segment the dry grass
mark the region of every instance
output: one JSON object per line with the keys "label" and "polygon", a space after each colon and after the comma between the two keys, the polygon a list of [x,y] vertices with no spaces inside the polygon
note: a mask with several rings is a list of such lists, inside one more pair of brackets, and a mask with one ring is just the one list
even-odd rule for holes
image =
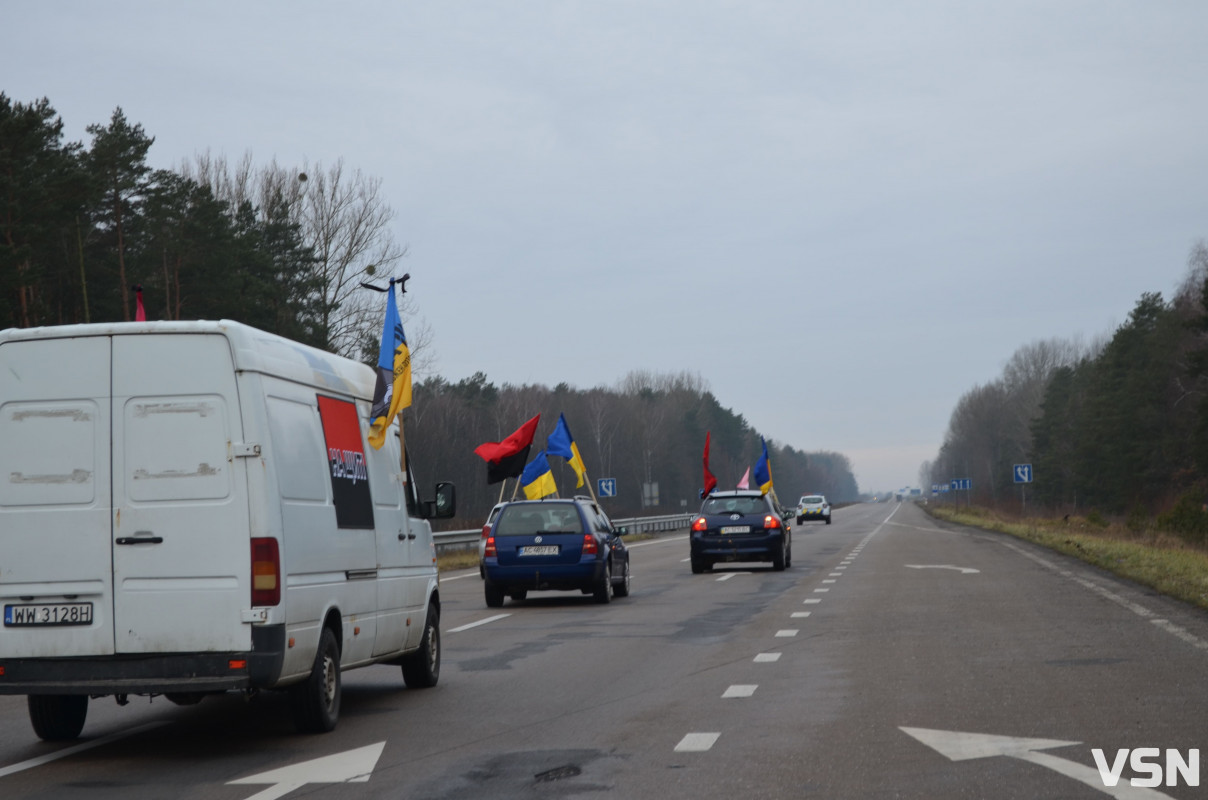
{"label": "dry grass", "polygon": [[955,523],[1006,533],[1072,556],[1173,597],[1208,610],[1208,552],[1192,546],[1173,536],[1153,531],[1136,532],[1121,524],[1075,517],[1052,519],[1037,518],[1011,519],[981,508],[949,508],[932,506],[926,510],[935,516]]}
{"label": "dry grass", "polygon": [[437,552],[438,572],[446,572],[477,567],[479,562],[477,549],[465,549],[445,552]]}

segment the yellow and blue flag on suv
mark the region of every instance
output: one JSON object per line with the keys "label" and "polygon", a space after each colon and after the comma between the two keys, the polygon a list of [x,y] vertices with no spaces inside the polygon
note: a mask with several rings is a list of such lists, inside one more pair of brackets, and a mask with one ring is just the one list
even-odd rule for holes
{"label": "yellow and blue flag on suv", "polygon": [[755,466],[753,477],[760,488],[761,493],[766,495],[773,487],[773,482],[767,448],[765,440],[761,437],[762,449],[762,454]]}
{"label": "yellow and blue flag on suv", "polygon": [[520,478],[520,482],[527,499],[532,500],[540,499],[557,492],[557,487],[544,450],[543,450],[526,466]]}
{"label": "yellow and blue flag on suv", "polygon": [[554,432],[547,438],[547,454],[564,457],[576,474],[577,480],[576,488],[583,487],[585,480],[586,468],[578,448],[572,437],[563,415],[561,413]]}

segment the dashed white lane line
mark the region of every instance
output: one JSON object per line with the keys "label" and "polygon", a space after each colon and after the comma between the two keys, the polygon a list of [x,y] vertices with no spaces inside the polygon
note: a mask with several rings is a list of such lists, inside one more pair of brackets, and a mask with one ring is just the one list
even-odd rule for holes
{"label": "dashed white lane line", "polygon": [[775,636],[778,638],[783,638],[794,637],[798,634],[799,630],[797,629],[781,629],[776,632]]}
{"label": "dashed white lane line", "polygon": [[810,616],[811,612],[807,611],[802,612],[794,612],[791,614],[791,618],[806,618]]}
{"label": "dashed white lane line", "polygon": [[470,629],[509,617],[511,613],[506,613],[497,615],[470,623],[448,630],[447,633],[452,633],[464,631]]}
{"label": "dashed white lane line", "polygon": [[803,600],[803,604],[818,604],[822,602],[820,598],[811,598]]}
{"label": "dashed white lane line", "polygon": [[760,653],[755,656],[753,660],[756,663],[772,663],[776,662],[780,659],[782,654],[779,652],[775,652],[771,653]]}
{"label": "dashed white lane line", "polygon": [[739,571],[741,572],[730,572],[723,574],[716,579],[719,582],[727,581],[736,576],[741,575],[749,575],[752,573],[746,572]]}
{"label": "dashed white lane line", "polygon": [[828,588],[817,588],[813,590],[816,593],[825,593],[830,591],[830,589]]}
{"label": "dashed white lane line", "polygon": [[837,582],[835,579],[825,579],[821,582],[824,584],[833,584]]}
{"label": "dashed white lane line", "polygon": [[166,722],[155,722],[146,724],[118,733],[107,736],[82,744],[57,751],[31,759],[4,767],[0,767],[0,778],[52,762],[56,760],[104,745],[166,725]]}
{"label": "dashed white lane line", "polygon": [[682,740],[675,747],[675,752],[704,752],[710,750],[716,742],[720,736],[720,732],[711,732],[703,733],[690,733],[684,736]]}
{"label": "dashed white lane line", "polygon": [[722,699],[731,698],[744,698],[753,696],[758,685],[731,685],[722,695]]}

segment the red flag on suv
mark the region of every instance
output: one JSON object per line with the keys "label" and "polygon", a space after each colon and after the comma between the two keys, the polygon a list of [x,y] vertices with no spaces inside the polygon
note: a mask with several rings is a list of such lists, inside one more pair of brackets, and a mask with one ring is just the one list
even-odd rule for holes
{"label": "red flag on suv", "polygon": [[539,414],[525,422],[522,426],[501,442],[488,442],[480,445],[473,451],[487,462],[488,485],[499,482],[507,478],[519,476],[523,471],[528,459],[528,455],[540,416]]}

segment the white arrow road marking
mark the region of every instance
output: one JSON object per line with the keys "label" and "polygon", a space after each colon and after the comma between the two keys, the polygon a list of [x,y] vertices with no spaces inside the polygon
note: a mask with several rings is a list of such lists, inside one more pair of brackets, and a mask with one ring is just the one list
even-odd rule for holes
{"label": "white arrow road marking", "polygon": [[247,800],[273,800],[307,784],[316,783],[332,784],[337,783],[367,782],[385,746],[385,741],[376,744],[308,761],[228,782],[228,784],[272,784],[268,788],[252,796]]}
{"label": "white arrow road marking", "polygon": [[1066,759],[1034,751],[1077,745],[1081,742],[1041,739],[1019,738],[995,735],[901,727],[902,731],[954,761],[1000,756],[1010,757],[1043,766],[1087,785],[1119,800],[1172,800],[1168,795],[1144,788],[1121,785],[1106,787],[1098,770]]}
{"label": "white arrow road marking", "polygon": [[979,573],[979,570],[971,568],[967,568],[950,565],[917,565],[907,564],[905,567],[917,569],[946,569],[959,571],[963,574],[975,574]]}

